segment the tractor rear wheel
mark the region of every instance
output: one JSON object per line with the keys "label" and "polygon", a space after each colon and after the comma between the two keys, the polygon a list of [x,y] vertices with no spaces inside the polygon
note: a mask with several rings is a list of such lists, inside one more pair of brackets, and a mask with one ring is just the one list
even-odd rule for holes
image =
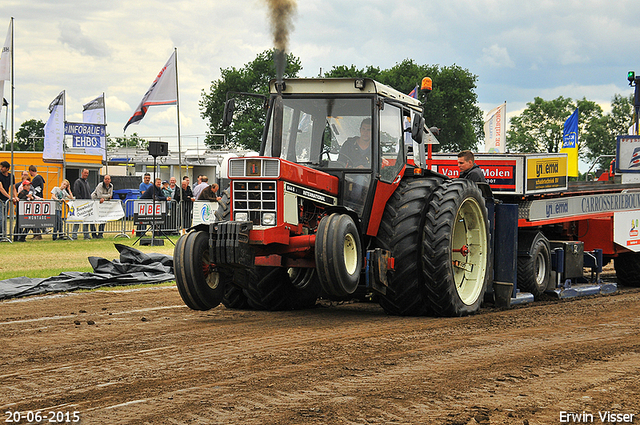
{"label": "tractor rear wheel", "polygon": [[218,268],[209,260],[209,234],[202,231],[193,231],[186,235],[183,248],[184,253],[181,267],[182,271],[179,284],[194,303],[198,310],[206,310],[214,308],[220,304],[225,294],[225,286],[233,281],[233,271],[223,268]]}
{"label": "tractor rear wheel", "polygon": [[243,291],[247,298],[249,306],[258,310],[277,311],[312,308],[320,294],[320,285],[316,277],[314,269],[256,266],[257,267],[238,271],[236,279],[242,279]]}
{"label": "tractor rear wheel", "polygon": [[230,191],[230,187],[227,187],[223,192],[221,198],[218,202],[218,208],[214,214],[217,222],[230,221],[230,204],[231,200]]}
{"label": "tractor rear wheel", "polygon": [[225,290],[225,294],[222,302],[225,307],[232,309],[249,309],[250,307],[248,300],[242,289],[234,284],[228,284]]}
{"label": "tractor rear wheel", "polygon": [[376,240],[377,246],[390,251],[395,259],[395,270],[387,272],[388,287],[385,295],[380,295],[379,302],[382,307],[388,314],[414,316],[430,314],[422,270],[421,260],[423,229],[427,206],[433,192],[444,179],[437,177],[420,179],[406,179],[401,181],[398,187],[387,203],[385,208]]}
{"label": "tractor rear wheel", "polygon": [[614,266],[618,282],[625,286],[631,286],[636,287],[640,286],[640,253],[634,252],[620,253],[614,260]]}
{"label": "tractor rear wheel", "polygon": [[483,299],[490,275],[491,268],[490,241],[488,216],[482,192],[473,182],[463,179],[457,179],[445,182],[435,192],[430,201],[424,228],[422,263],[430,308],[438,316],[463,316],[477,312]]}

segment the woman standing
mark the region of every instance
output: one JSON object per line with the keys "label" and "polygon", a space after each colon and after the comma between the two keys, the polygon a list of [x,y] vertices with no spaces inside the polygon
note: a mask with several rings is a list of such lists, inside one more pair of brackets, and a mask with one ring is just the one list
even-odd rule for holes
{"label": "woman standing", "polygon": [[63,238],[63,228],[62,219],[63,205],[65,201],[74,199],[71,192],[69,180],[64,179],[59,187],[54,187],[51,192],[52,194],[52,199],[56,200],[55,221],[54,230],[52,238],[54,240]]}

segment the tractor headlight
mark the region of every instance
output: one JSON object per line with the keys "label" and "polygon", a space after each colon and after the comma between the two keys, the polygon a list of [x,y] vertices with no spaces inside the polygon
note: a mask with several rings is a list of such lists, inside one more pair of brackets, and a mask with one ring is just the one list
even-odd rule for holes
{"label": "tractor headlight", "polygon": [[272,226],[276,224],[276,214],[272,212],[267,212],[263,214],[262,219],[262,225],[267,226]]}
{"label": "tractor headlight", "polygon": [[238,221],[248,221],[248,213],[246,212],[237,212],[235,215],[235,220]]}

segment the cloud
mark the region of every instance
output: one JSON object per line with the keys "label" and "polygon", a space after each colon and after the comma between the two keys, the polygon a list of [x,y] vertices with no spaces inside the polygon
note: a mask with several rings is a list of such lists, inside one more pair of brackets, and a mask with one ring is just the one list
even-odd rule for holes
{"label": "cloud", "polygon": [[503,68],[501,67],[514,68],[516,63],[510,58],[507,48],[498,46],[497,44],[494,44],[488,48],[482,48],[483,56],[477,61],[482,65],[486,65],[493,68]]}
{"label": "cloud", "polygon": [[84,34],[79,24],[72,21],[64,21],[59,24],[60,34],[59,41],[64,44],[82,54],[94,57],[105,57],[109,56],[109,50],[107,46],[104,42],[92,40],[92,39]]}

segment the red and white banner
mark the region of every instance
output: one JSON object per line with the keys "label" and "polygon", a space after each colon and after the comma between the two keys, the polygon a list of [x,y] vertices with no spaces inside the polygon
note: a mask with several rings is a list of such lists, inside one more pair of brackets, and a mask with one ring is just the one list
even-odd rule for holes
{"label": "red and white banner", "polygon": [[506,101],[505,103],[493,109],[488,113],[484,123],[485,143],[485,152],[490,153],[505,153],[506,135]]}
{"label": "red and white banner", "polygon": [[177,104],[177,80],[175,58],[175,50],[168,61],[159,73],[149,89],[143,97],[141,102],[134,112],[132,116],[126,124],[124,130],[131,124],[138,124],[144,117],[149,106],[153,106],[172,105]]}

